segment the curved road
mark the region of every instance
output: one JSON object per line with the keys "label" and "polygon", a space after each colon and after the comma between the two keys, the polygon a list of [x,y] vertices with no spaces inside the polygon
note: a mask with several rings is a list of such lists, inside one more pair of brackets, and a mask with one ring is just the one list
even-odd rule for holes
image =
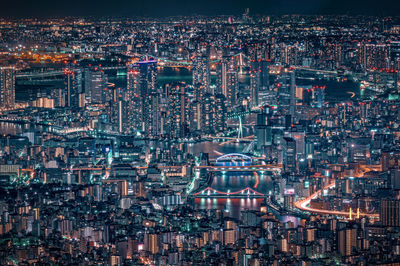
{"label": "curved road", "polygon": [[[323,190],[331,188],[335,186],[335,182],[333,182],[322,189],[314,193],[310,196],[302,200],[297,201],[294,203],[295,207],[301,210],[316,213],[332,215],[343,216],[349,216],[349,212],[318,209],[309,207],[311,200],[316,198],[321,194],[322,190]],[[376,219],[379,218],[379,214],[359,213],[360,216],[364,216],[368,217],[372,219]]]}

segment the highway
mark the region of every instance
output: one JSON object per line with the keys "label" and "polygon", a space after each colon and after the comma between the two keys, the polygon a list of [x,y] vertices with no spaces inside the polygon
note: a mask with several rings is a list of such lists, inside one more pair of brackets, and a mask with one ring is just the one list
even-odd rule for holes
{"label": "highway", "polygon": [[[350,216],[350,212],[338,211],[330,210],[318,209],[309,207],[311,200],[317,198],[322,192],[322,190],[326,190],[335,187],[335,182],[332,182],[326,186],[321,190],[319,190],[314,193],[310,196],[302,200],[297,201],[294,203],[295,207],[301,210],[313,213],[341,216],[349,217]],[[372,219],[376,219],[379,218],[379,214],[362,213],[358,213],[360,217],[368,217]]]}

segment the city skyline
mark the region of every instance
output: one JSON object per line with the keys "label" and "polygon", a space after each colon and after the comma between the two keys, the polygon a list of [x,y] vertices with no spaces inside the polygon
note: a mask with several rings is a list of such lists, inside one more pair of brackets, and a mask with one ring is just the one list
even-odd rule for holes
{"label": "city skyline", "polygon": [[[95,16],[75,17],[57,16],[53,5],[44,8],[53,18],[0,18],[0,265],[7,265],[194,265],[245,266],[272,265],[398,265],[400,261],[400,17],[347,15],[334,15],[331,1],[312,7],[319,12],[331,10],[330,15],[258,15],[253,11],[264,12],[250,3],[234,2],[230,8],[239,10],[237,15],[171,16],[171,12],[160,4],[156,9],[166,17],[144,17],[146,8],[141,8],[141,17],[116,16],[117,8],[106,10],[100,1],[95,10],[108,11],[110,17]],[[197,12],[195,3],[184,7]],[[39,10],[46,1],[32,4]],[[287,9],[274,3],[281,13]]]}

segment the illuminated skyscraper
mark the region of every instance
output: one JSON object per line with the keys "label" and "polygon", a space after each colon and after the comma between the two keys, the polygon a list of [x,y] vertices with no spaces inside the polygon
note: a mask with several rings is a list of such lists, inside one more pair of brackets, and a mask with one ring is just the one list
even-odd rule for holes
{"label": "illuminated skyscraper", "polygon": [[0,67],[0,107],[10,107],[14,106],[15,102],[15,69],[12,67]]}
{"label": "illuminated skyscraper", "polygon": [[225,132],[226,128],[227,128],[227,124],[226,119],[227,121],[226,115],[227,117],[226,99],[224,95],[222,94],[218,94],[216,95],[215,96],[215,112],[214,119],[215,123],[214,124],[214,128],[215,132]]}
{"label": "illuminated skyscraper", "polygon": [[141,130],[147,135],[153,137],[159,134],[159,97],[157,89],[157,60],[147,59],[146,60],[140,61],[134,66],[129,69],[127,80],[127,86],[129,113],[128,119],[132,128],[136,128],[137,130]]}
{"label": "illuminated skyscraper", "polygon": [[210,92],[210,73],[208,63],[209,65],[208,58],[205,56],[199,56],[194,59],[193,79],[193,86],[201,86],[206,90],[204,91]]}
{"label": "illuminated skyscraper", "polygon": [[253,60],[255,61],[251,63],[250,76],[250,90],[251,96],[252,106],[257,106],[265,103],[265,99],[260,99],[260,91],[265,91],[269,90],[269,62],[266,60]]}
{"label": "illuminated skyscraper", "polygon": [[260,77],[260,73],[256,71],[251,71],[250,74],[250,93],[251,103],[251,107],[255,107],[259,105],[259,96],[260,80],[259,75]]}
{"label": "illuminated skyscraper", "polygon": [[156,93],[152,93],[145,96],[145,102],[144,100],[145,105],[144,112],[144,117],[146,118],[143,122],[144,126],[144,130],[145,134],[151,137],[156,137],[160,135],[161,133],[160,111],[160,98],[158,94]]}
{"label": "illuminated skyscraper", "polygon": [[216,93],[220,93],[227,97],[227,78],[228,64],[226,59],[224,58],[223,57],[222,61],[217,64],[217,70],[216,68],[217,73],[216,82],[217,87],[216,89]]}
{"label": "illuminated skyscraper", "polygon": [[93,104],[100,104],[105,102],[106,100],[107,84],[107,78],[103,71],[99,68],[97,67],[93,67],[95,68],[87,69],[85,71],[85,91],[87,95],[88,99],[89,102]]}
{"label": "illuminated skyscraper", "polygon": [[291,115],[292,120],[296,112],[296,93],[295,78],[295,74],[293,70],[285,69],[284,69],[282,74],[281,75],[278,80],[277,86],[278,94],[278,100],[279,108],[285,113],[289,115]]}
{"label": "illuminated skyscraper", "polygon": [[170,133],[171,137],[176,138],[183,138],[185,135],[188,127],[186,113],[187,115],[187,98],[185,93],[185,89],[186,85],[182,83],[176,83],[171,87],[171,91],[169,99],[168,107],[169,117]]}
{"label": "illuminated skyscraper", "polygon": [[157,92],[157,61],[155,60],[143,60],[145,61],[140,61],[137,63],[139,70],[139,86],[140,96],[145,96],[146,94],[153,93]]}
{"label": "illuminated skyscraper", "polygon": [[353,251],[353,250],[357,245],[357,229],[355,228],[344,228],[338,232],[338,249],[341,255],[344,256],[348,256],[352,255]]}
{"label": "illuminated skyscraper", "polygon": [[202,129],[203,133],[208,134],[210,134],[214,132],[214,125],[215,105],[215,98],[212,94],[208,93],[207,92],[204,96],[202,104]]}
{"label": "illuminated skyscraper", "polygon": [[201,130],[201,121],[202,115],[201,110],[202,112],[202,107],[201,102],[197,101],[193,101],[191,104],[190,113],[190,131],[192,132]]}
{"label": "illuminated skyscraper", "polygon": [[380,213],[380,219],[383,225],[383,226],[400,227],[400,200],[388,198],[386,199],[381,200]]}
{"label": "illuminated skyscraper", "polygon": [[79,95],[83,92],[82,89],[82,71],[79,69],[66,69],[64,70],[65,80],[65,106],[68,107],[73,107],[75,108],[80,106],[79,103]]}
{"label": "illuminated skyscraper", "polygon": [[290,74],[290,103],[289,114],[293,117],[294,117],[296,110],[296,92],[295,79],[295,75],[294,71],[291,71]]}
{"label": "illuminated skyscraper", "polygon": [[239,90],[238,74],[236,71],[230,70],[227,73],[227,94],[226,96],[224,95],[227,99],[228,105],[229,107],[233,107],[236,103],[237,99],[237,94]]}
{"label": "illuminated skyscraper", "polygon": [[140,72],[137,66],[133,66],[128,69],[127,74],[127,88],[124,95],[124,100],[126,104],[126,109],[127,115],[125,123],[126,127],[125,131],[132,133],[134,130],[141,129],[142,111],[142,107],[141,109],[142,104],[139,87],[139,76]]}

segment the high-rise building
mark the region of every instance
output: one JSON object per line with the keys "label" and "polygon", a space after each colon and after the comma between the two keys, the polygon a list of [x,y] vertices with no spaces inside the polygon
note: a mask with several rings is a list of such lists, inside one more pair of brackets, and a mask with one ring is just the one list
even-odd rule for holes
{"label": "high-rise building", "polygon": [[215,132],[225,132],[225,131],[227,127],[226,116],[227,116],[226,99],[224,95],[222,94],[216,94],[215,97],[215,113],[214,118],[215,124],[214,128]]}
{"label": "high-rise building", "polygon": [[108,89],[107,86],[107,77],[104,72],[100,68],[96,67],[91,68],[85,69],[85,92],[88,98],[88,101],[93,104],[101,104],[105,102],[106,100],[106,94]]}
{"label": "high-rise building", "polygon": [[224,95],[227,99],[227,102],[229,107],[233,107],[236,103],[237,99],[237,94],[239,90],[238,74],[236,71],[232,70],[228,70],[227,75],[227,93],[228,94]]}
{"label": "high-rise building", "polygon": [[341,255],[344,256],[348,256],[352,255],[353,251],[352,253],[353,248],[357,246],[357,229],[355,228],[344,228],[338,232],[338,249]]}
{"label": "high-rise building", "polygon": [[201,131],[202,113],[201,114],[202,108],[201,102],[197,101],[193,101],[191,104],[190,113],[190,131],[192,132],[197,131]]}
{"label": "high-rise building", "polygon": [[217,74],[216,81],[217,88],[216,89],[216,93],[220,93],[227,97],[227,79],[228,63],[226,58],[225,57],[217,64],[217,68],[216,70]]}
{"label": "high-rise building", "polygon": [[205,90],[205,91],[210,92],[210,72],[208,58],[205,56],[197,56],[194,61],[193,76],[193,85],[194,87],[198,86],[202,86]]}
{"label": "high-rise building", "polygon": [[141,129],[142,107],[141,109],[142,104],[139,87],[139,70],[137,66],[133,66],[128,69],[127,74],[127,88],[124,94],[124,101],[126,104],[126,119],[124,120],[125,128],[124,132],[128,132],[132,133],[135,130]]}
{"label": "high-rise building", "polygon": [[157,60],[154,60],[148,59],[146,60],[137,62],[137,63],[139,70],[139,86],[140,96],[142,97],[146,95],[146,94],[153,93],[157,92]]}
{"label": "high-rise building", "polygon": [[159,93],[157,90],[157,60],[145,58],[147,59],[137,62],[137,64],[129,67],[127,75],[127,87],[125,99],[127,102],[127,108],[128,116],[127,121],[129,125],[129,131],[140,130],[144,132],[144,134],[153,137],[160,135],[160,98]]}
{"label": "high-rise building", "polygon": [[296,143],[294,139],[285,137],[284,139],[283,146],[283,162],[284,170],[294,172],[296,169]]}
{"label": "high-rise building", "polygon": [[145,235],[144,242],[144,249],[148,251],[153,254],[157,254],[159,251],[159,247],[158,234],[150,234],[146,233]]}
{"label": "high-rise building", "polygon": [[260,73],[256,71],[251,71],[250,74],[250,90],[251,106],[254,107],[258,106],[259,104],[259,97],[260,79]]}
{"label": "high-rise building", "polygon": [[65,106],[68,107],[75,107],[75,108],[80,106],[80,95],[83,91],[82,90],[82,71],[79,69],[66,69],[64,70],[65,80]]}
{"label": "high-rise building", "polygon": [[260,150],[264,147],[272,144],[272,127],[271,127],[269,119],[272,114],[272,110],[269,106],[265,106],[263,107],[262,107],[259,114],[257,114],[257,121],[255,129],[256,129],[257,150]]}
{"label": "high-rise building", "polygon": [[380,219],[383,225],[383,226],[400,227],[400,200],[398,199],[394,199],[389,198],[381,200],[380,213]]}
{"label": "high-rise building", "polygon": [[169,116],[170,133],[171,137],[176,138],[182,138],[185,136],[188,127],[186,114],[187,114],[188,103],[185,91],[186,85],[182,83],[174,83],[171,89],[168,106]]}
{"label": "high-rise building", "polygon": [[290,101],[289,114],[293,117],[295,116],[296,108],[296,94],[295,77],[295,73],[296,72],[292,71],[290,73]]}
{"label": "high-rise building", "polygon": [[14,67],[0,67],[0,107],[13,107],[15,103],[15,71]]}
{"label": "high-rise building", "polygon": [[145,96],[145,99],[144,104],[145,102],[144,115],[145,119],[143,121],[145,134],[151,137],[156,137],[160,135],[161,133],[160,109],[160,99],[159,94],[155,93],[149,93],[151,94]]}
{"label": "high-rise building", "polygon": [[206,93],[203,100],[202,105],[202,120],[201,118],[202,125],[202,129],[203,133],[208,134],[212,134],[214,131],[214,125],[215,105],[215,98],[212,94],[208,93]]}
{"label": "high-rise building", "polygon": [[295,75],[294,70],[284,69],[278,80],[277,86],[278,94],[278,105],[282,112],[289,115],[293,118],[296,112],[296,92],[295,79]]}

